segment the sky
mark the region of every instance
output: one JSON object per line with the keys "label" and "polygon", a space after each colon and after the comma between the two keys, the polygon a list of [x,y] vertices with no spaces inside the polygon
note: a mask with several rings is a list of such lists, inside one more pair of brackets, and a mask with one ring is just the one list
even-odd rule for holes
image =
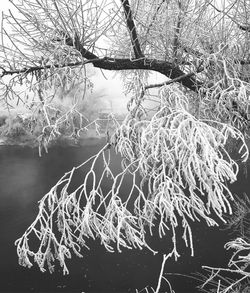
{"label": "sky", "polygon": [[11,3],[10,5],[9,0],[1,0],[0,11],[3,12],[1,11],[6,11],[11,7]]}

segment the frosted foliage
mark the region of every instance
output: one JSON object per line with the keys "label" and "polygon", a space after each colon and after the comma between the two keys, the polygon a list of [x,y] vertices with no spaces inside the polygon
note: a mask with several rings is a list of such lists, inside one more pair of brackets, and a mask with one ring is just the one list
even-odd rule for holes
{"label": "frosted foliage", "polygon": [[[232,206],[233,210],[233,214],[228,219],[226,226],[231,231],[233,232],[235,239],[225,244],[225,249],[231,251],[231,256],[226,268],[220,267],[212,267],[206,266],[202,267],[208,272],[208,275],[204,277],[205,281],[200,288],[202,292],[210,292],[211,288],[219,293],[234,292],[248,292],[250,275],[249,269],[250,263],[250,245],[249,238],[250,240],[249,225],[249,208],[250,200],[248,194],[244,194],[239,196],[235,196],[235,200]],[[234,235],[238,235],[238,238]]]}
{"label": "frosted foliage", "polygon": [[[201,291],[206,292],[209,287],[215,288],[216,292],[220,293],[235,292],[248,292],[249,288],[249,281],[250,275],[249,271],[250,259],[250,242],[245,240],[240,237],[228,242],[225,246],[225,250],[234,250],[228,264],[228,268],[220,268],[204,266],[204,267],[210,274],[207,279],[201,287]],[[227,277],[232,275],[234,279]]]}
{"label": "frosted foliage", "polygon": [[[156,253],[147,243],[145,235],[150,234],[171,237],[172,241],[171,255],[176,258],[180,255],[177,249],[177,227],[182,227],[183,239],[193,255],[193,249],[191,222],[203,220],[210,226],[217,225],[217,219],[224,221],[224,213],[231,213],[231,203],[232,195],[226,184],[235,182],[238,170],[238,166],[227,151],[225,147],[229,138],[241,141],[242,146],[240,150],[242,160],[246,160],[248,156],[248,151],[241,132],[229,125],[213,121],[198,119],[189,112],[189,101],[177,91],[166,96],[162,90],[159,109],[149,120],[137,115],[138,104],[117,129],[106,146],[95,155],[63,176],[57,183],[40,201],[39,212],[35,220],[21,237],[16,242],[20,264],[30,267],[34,261],[43,272],[47,267],[53,272],[55,260],[59,262],[65,274],[69,272],[65,261],[74,253],[82,257],[82,247],[87,247],[88,238],[98,238],[100,242],[109,251],[122,251],[122,248],[147,248]],[[112,170],[111,153],[112,148],[122,156],[122,169],[117,174]],[[78,170],[88,170],[81,184],[77,187],[70,185]],[[111,187],[107,190],[103,187],[105,182]],[[125,196],[121,191],[125,184],[126,188]],[[34,238],[38,239],[37,245],[30,240]]]}

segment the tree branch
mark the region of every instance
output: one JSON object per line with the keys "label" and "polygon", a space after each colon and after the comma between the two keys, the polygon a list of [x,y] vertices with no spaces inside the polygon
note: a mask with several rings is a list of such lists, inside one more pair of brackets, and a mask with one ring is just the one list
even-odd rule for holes
{"label": "tree branch", "polygon": [[130,4],[128,0],[121,0],[124,11],[125,14],[127,27],[129,31],[132,45],[134,53],[136,58],[140,58],[144,57],[144,56],[141,49],[139,41],[135,24],[133,18]]}
{"label": "tree branch", "polygon": [[243,30],[244,31],[250,32],[250,25],[238,25],[239,29]]}
{"label": "tree branch", "polygon": [[166,76],[171,79],[180,78],[178,77],[182,76],[180,80],[178,80],[181,84],[193,91],[197,91],[198,88],[201,87],[201,83],[197,81],[191,76],[185,76],[183,71],[174,66],[172,63],[161,60],[151,59],[146,58],[133,60],[129,59],[110,58],[106,58],[105,60],[98,61],[94,61],[93,64],[95,67],[110,70],[134,70],[132,69],[150,70],[158,72]]}
{"label": "tree branch", "polygon": [[74,46],[74,48],[80,52],[81,56],[87,60],[80,62],[70,63],[62,65],[56,65],[35,66],[31,67],[12,70],[6,70],[3,68],[1,68],[2,71],[0,77],[8,75],[18,74],[23,73],[28,74],[36,71],[53,68],[73,67],[83,65],[88,63],[92,63],[94,67],[107,70],[112,70],[116,71],[125,70],[150,70],[158,72],[190,89],[195,92],[199,90],[202,85],[202,83],[196,80],[193,73],[190,74],[186,74],[172,63],[164,60],[160,60],[148,58],[144,57],[136,59],[123,58],[116,58],[106,57],[100,58],[96,55],[83,47],[77,35],[76,35],[74,40],[67,38],[67,44],[70,46]]}
{"label": "tree branch", "polygon": [[84,48],[80,41],[78,37],[76,36],[74,43],[75,48],[81,53],[82,57],[92,61],[94,67],[102,69],[119,71],[120,70],[134,70],[138,69],[145,70],[150,70],[158,72],[162,74],[171,79],[179,78],[178,82],[193,91],[197,91],[202,85],[202,83],[198,81],[191,75],[185,75],[185,73],[174,65],[173,63],[162,60],[153,59],[144,57],[135,59],[128,59],[114,58],[106,57],[98,60],[98,56]]}
{"label": "tree branch", "polygon": [[75,62],[64,64],[58,64],[39,66],[41,65],[33,66],[28,68],[26,67],[19,69],[7,70],[1,66],[0,67],[1,72],[0,74],[0,78],[1,78],[8,75],[20,74],[24,73],[27,74],[38,71],[46,69],[58,68],[73,67],[84,65],[89,63],[93,63],[94,61],[98,61],[106,59],[104,58],[95,58],[97,59],[87,60],[86,60],[82,62]]}
{"label": "tree branch", "polygon": [[160,83],[146,85],[145,88],[145,90],[153,88],[160,87],[164,86],[169,85],[175,82],[180,82],[182,79],[193,76],[194,75],[199,72],[189,72],[191,73],[184,74],[171,80]]}

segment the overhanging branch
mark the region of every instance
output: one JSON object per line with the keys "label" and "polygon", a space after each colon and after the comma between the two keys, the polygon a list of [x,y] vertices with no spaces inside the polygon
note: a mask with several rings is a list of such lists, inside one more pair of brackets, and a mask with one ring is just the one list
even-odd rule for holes
{"label": "overhanging branch", "polygon": [[76,37],[74,43],[76,49],[81,53],[82,57],[87,58],[85,59],[93,60],[93,65],[98,68],[102,69],[118,71],[121,70],[150,70],[158,72],[162,74],[171,79],[179,78],[178,82],[193,91],[197,91],[202,85],[202,83],[196,80],[193,75],[185,75],[185,73],[172,63],[164,60],[160,60],[148,58],[144,57],[135,59],[126,59],[105,57],[99,60],[97,55],[96,55],[84,48],[80,41],[78,37]]}
{"label": "overhanging branch", "polygon": [[203,84],[195,79],[194,73],[190,74],[186,74],[180,69],[172,63],[164,60],[160,60],[148,58],[144,57],[135,59],[123,58],[116,58],[106,57],[100,58],[96,55],[88,50],[84,48],[82,44],[76,35],[74,40],[70,39],[67,43],[69,46],[73,46],[81,55],[85,60],[81,62],[69,63],[61,65],[55,65],[35,66],[27,68],[23,68],[12,70],[6,70],[3,68],[1,68],[2,71],[0,77],[8,75],[18,74],[22,73],[27,74],[37,71],[41,70],[57,68],[70,67],[80,66],[88,63],[92,63],[94,67],[107,70],[119,71],[122,70],[150,70],[158,72],[175,81],[181,84],[191,90],[195,92],[199,90],[202,85]]}
{"label": "overhanging branch", "polygon": [[186,74],[178,68],[173,66],[173,64],[165,61],[145,58],[132,60],[130,59],[124,59],[104,57],[105,58],[96,58],[92,59],[82,62],[70,63],[62,65],[58,65],[36,66],[28,68],[17,69],[13,70],[6,70],[2,68],[2,73],[0,77],[11,75],[24,73],[27,74],[37,71],[54,68],[73,67],[83,65],[88,63],[92,63],[94,67],[107,70],[119,71],[122,70],[150,70],[158,72],[173,80],[173,82],[177,82],[188,88],[193,91],[196,91],[203,85],[194,78],[194,73]]}
{"label": "overhanging branch", "polygon": [[175,67],[172,63],[161,60],[152,59],[146,58],[132,60],[130,59],[108,58],[103,59],[105,60],[95,61],[94,60],[93,65],[98,68],[109,70],[116,70],[114,71],[123,70],[139,70],[137,69],[146,70],[150,70],[158,72],[162,74],[171,79],[178,78],[178,82],[193,91],[196,91],[203,85],[195,79],[193,75],[185,75],[185,73],[177,67]]}

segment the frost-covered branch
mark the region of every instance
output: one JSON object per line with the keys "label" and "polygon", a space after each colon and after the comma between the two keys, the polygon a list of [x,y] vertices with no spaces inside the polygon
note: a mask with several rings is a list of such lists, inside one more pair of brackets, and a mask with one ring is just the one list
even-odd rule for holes
{"label": "frost-covered branch", "polygon": [[[241,238],[237,238],[229,242],[225,245],[225,249],[228,250],[230,249],[234,251],[232,255],[228,264],[228,268],[220,268],[205,266],[202,267],[211,273],[210,275],[201,287],[202,290],[213,283],[213,287],[216,287],[216,292],[223,293],[232,292],[232,290],[239,290],[240,292],[244,292],[244,289],[249,287],[250,274],[248,270],[250,263],[250,243]],[[234,276],[235,279],[229,279],[229,277],[225,277],[225,274]]]}
{"label": "frost-covered branch", "polygon": [[[54,261],[58,260],[63,269],[64,273],[68,273],[66,259],[71,257],[72,252],[80,257],[82,248],[86,247],[86,240],[90,238],[99,239],[100,243],[109,251],[120,251],[124,248],[146,248],[155,251],[146,243],[146,235],[156,233],[161,237],[171,233],[172,243],[172,255],[176,259],[180,256],[177,247],[178,240],[176,234],[177,227],[182,226],[183,236],[186,246],[190,248],[192,255],[194,251],[191,223],[202,219],[210,226],[219,225],[212,215],[216,215],[218,220],[224,221],[224,213],[231,213],[231,201],[233,197],[227,185],[237,180],[238,166],[226,149],[229,137],[241,141],[242,160],[246,160],[248,156],[248,150],[241,133],[236,129],[226,124],[205,120],[198,120],[187,111],[188,101],[183,97],[173,96],[162,95],[162,106],[150,120],[137,119],[138,116],[128,116],[111,138],[109,144],[88,160],[64,175],[50,191],[43,198],[40,203],[38,216],[21,238],[16,241],[18,255],[21,264],[30,267],[34,261],[42,271],[48,266],[52,271]],[[112,170],[110,148],[114,148],[116,152],[122,156],[122,168],[120,172],[116,173]],[[82,183],[72,191],[70,184],[75,173],[80,169],[88,170]],[[126,194],[121,194],[121,190],[126,178],[131,178],[130,186],[126,182]],[[39,246],[35,247],[30,241],[33,237],[38,239]],[[104,191],[103,184],[107,179],[111,189]],[[100,163],[102,167],[100,173]]]}

